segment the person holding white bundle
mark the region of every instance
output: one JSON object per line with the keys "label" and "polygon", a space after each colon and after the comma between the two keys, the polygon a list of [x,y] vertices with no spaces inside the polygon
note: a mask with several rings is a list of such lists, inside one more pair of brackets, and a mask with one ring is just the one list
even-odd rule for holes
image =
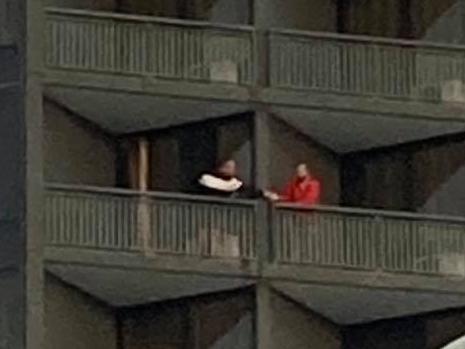
{"label": "person holding white bundle", "polygon": [[[202,194],[207,195],[226,197],[237,197],[244,187],[243,182],[236,177],[236,161],[229,159],[219,163],[219,165],[213,172],[203,174],[198,180]],[[237,231],[233,232],[224,230],[219,226],[212,225],[200,231],[200,242],[202,253],[208,255],[226,257],[232,257],[236,258],[240,256],[239,236]]]}
{"label": "person holding white bundle", "polygon": [[198,181],[202,194],[209,195],[227,197],[237,197],[239,193],[243,191],[243,182],[236,177],[236,170],[237,166],[235,161],[229,158],[228,160],[221,162],[217,168],[210,173],[203,174]]}

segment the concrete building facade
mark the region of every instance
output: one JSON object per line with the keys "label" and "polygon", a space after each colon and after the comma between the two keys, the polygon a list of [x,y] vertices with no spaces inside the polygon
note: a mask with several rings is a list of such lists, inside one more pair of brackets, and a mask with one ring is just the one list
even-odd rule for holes
{"label": "concrete building facade", "polygon": [[[0,145],[0,349],[106,348],[111,349],[321,349],[384,348],[439,349],[465,334],[465,86],[465,1],[207,0],[145,1],[129,0],[1,0],[0,5]],[[270,204],[261,198],[260,190],[283,188],[301,162],[306,162],[322,187],[321,204],[309,207],[287,203]],[[198,176],[226,158],[233,158],[248,189],[243,199],[228,199],[198,195],[195,183]]]}

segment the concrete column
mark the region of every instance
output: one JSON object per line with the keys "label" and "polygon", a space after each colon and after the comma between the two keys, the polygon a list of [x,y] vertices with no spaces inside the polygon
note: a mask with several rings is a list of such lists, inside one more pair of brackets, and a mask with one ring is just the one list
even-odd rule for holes
{"label": "concrete column", "polygon": [[[26,74],[25,89],[25,101],[24,114],[26,130],[25,138],[26,156],[26,220],[25,231],[26,241],[25,245],[27,257],[24,270],[26,274],[25,282],[26,300],[26,349],[44,349],[43,302],[44,273],[43,264],[43,238],[45,234],[43,230],[44,203],[43,192],[43,156],[42,152],[43,132],[43,96],[42,77],[45,40],[43,35],[45,26],[44,5],[44,0],[26,0],[25,15],[27,26],[22,32],[24,36],[24,53],[28,58],[24,61]],[[13,4],[19,0],[12,0]]]}
{"label": "concrete column", "polygon": [[150,144],[146,138],[140,138],[138,141],[138,189],[143,192],[148,191],[149,187],[149,169],[150,159],[149,150]]}
{"label": "concrete column", "polygon": [[150,184],[150,143],[146,138],[142,137],[128,143],[128,161],[127,165],[129,170],[129,187],[134,190],[145,192],[149,190]]}
{"label": "concrete column", "polygon": [[269,20],[267,17],[268,10],[269,6],[269,1],[271,0],[253,0],[253,24],[258,28],[266,28],[268,24]]}
{"label": "concrete column", "polygon": [[[257,110],[254,116],[254,157],[253,161],[254,183],[255,190],[262,190],[269,189],[270,183],[270,174],[271,164],[270,159],[271,153],[270,124],[270,116],[265,111]],[[262,201],[259,206],[257,217],[257,221],[259,229],[257,229],[259,235],[257,239],[257,251],[260,270],[269,262],[271,249],[270,250],[272,234],[269,219],[268,202]]]}
{"label": "concrete column", "polygon": [[269,349],[273,348],[272,337],[272,314],[271,293],[272,291],[269,285],[265,282],[259,281],[256,286],[256,349]]}
{"label": "concrete column", "polygon": [[152,251],[150,247],[151,230],[150,199],[142,194],[147,193],[149,186],[149,177],[150,156],[149,152],[150,144],[147,139],[142,137],[138,141],[137,146],[138,164],[137,169],[138,189],[142,195],[139,202],[138,211],[138,230],[139,240],[146,255],[151,254]]}
{"label": "concrete column", "polygon": [[0,106],[0,161],[2,169],[0,175],[0,348],[17,349],[43,349],[43,232],[42,228],[43,206],[42,185],[42,88],[41,84],[42,52],[42,0],[7,0],[8,20],[13,47],[0,47]]}
{"label": "concrete column", "polygon": [[265,87],[269,85],[269,70],[270,66],[269,51],[270,50],[268,32],[267,33],[268,25],[268,20],[266,16],[267,12],[268,0],[254,0],[253,13],[253,23],[256,30],[254,34],[255,36],[255,53],[257,70],[256,74],[257,81],[257,85],[261,87]]}
{"label": "concrete column", "polygon": [[465,0],[457,0],[459,1],[460,11],[460,17],[461,29],[461,33],[460,44],[465,44]]}
{"label": "concrete column", "polygon": [[270,182],[270,172],[271,162],[270,160],[271,152],[270,117],[268,113],[261,110],[256,110],[254,117],[254,185],[257,190],[269,188]]}

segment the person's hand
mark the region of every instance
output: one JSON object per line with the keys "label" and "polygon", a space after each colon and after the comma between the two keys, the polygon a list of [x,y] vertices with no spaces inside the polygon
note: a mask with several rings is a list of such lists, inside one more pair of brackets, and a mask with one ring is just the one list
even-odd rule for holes
{"label": "person's hand", "polygon": [[263,194],[265,198],[269,199],[271,201],[278,201],[279,199],[279,195],[275,193],[268,190],[265,190]]}

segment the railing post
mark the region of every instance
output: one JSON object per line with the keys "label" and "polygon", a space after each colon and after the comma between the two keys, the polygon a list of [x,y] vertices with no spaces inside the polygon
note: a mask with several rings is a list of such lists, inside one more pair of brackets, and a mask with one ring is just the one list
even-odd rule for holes
{"label": "railing post", "polygon": [[253,21],[256,29],[254,32],[255,64],[256,70],[256,82],[258,87],[264,87],[269,86],[270,64],[269,42],[268,29],[268,19],[263,15],[267,13],[266,9],[269,5],[268,0],[254,0],[254,11],[253,9],[254,16]]}
{"label": "railing post", "polygon": [[379,216],[375,215],[373,218],[374,230],[374,234],[375,234],[374,238],[375,258],[375,270],[383,270],[384,268],[385,260],[384,262],[385,256],[385,240],[384,231],[383,227],[382,220]]}
{"label": "railing post", "polygon": [[264,200],[259,200],[257,204],[256,221],[257,247],[257,259],[260,273],[266,265],[270,262],[271,250],[272,243],[271,242],[271,237],[270,230],[271,232],[270,218],[270,207],[268,203]]}
{"label": "railing post", "polygon": [[138,142],[138,188],[141,193],[141,195],[138,207],[138,230],[139,240],[142,244],[141,248],[144,254],[148,255],[152,251],[150,247],[151,223],[151,219],[149,198],[145,194],[147,193],[149,185],[149,152],[150,144],[147,139],[141,138]]}
{"label": "railing post", "polygon": [[265,281],[259,281],[256,286],[255,294],[256,316],[255,331],[256,349],[267,349],[272,348],[272,341],[271,337],[272,331],[272,321],[273,317],[272,310],[272,290],[271,286]]}
{"label": "railing post", "polygon": [[258,29],[253,32],[254,44],[254,52],[255,78],[255,82],[257,86],[262,87],[266,87],[270,85],[271,66],[270,65],[270,39],[267,31]]}

